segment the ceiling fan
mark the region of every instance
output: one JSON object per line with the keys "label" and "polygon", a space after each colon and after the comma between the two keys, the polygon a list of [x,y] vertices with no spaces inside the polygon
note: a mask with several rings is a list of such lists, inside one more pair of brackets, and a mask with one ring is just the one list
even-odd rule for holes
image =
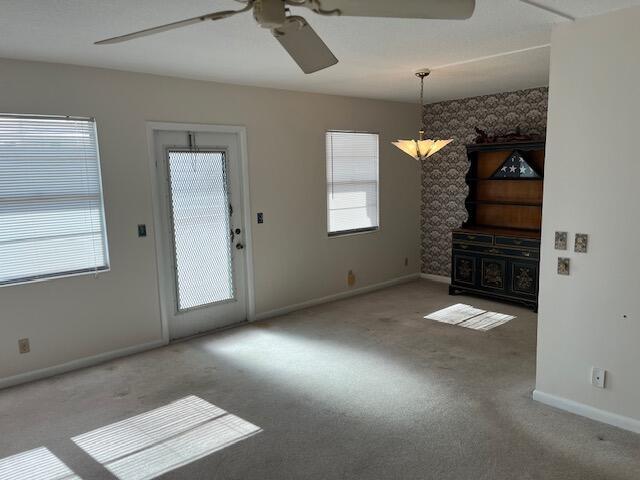
{"label": "ceiling fan", "polygon": [[215,12],[95,42],[98,45],[117,43],[174,29],[210,20],[218,20],[251,10],[256,21],[263,28],[270,29],[273,35],[306,74],[312,73],[334,65],[339,61],[303,17],[291,14],[289,7],[304,7],[317,14],[327,16],[337,15],[348,16],[432,19],[466,19],[472,15],[475,7],[475,0],[235,0],[245,5],[240,9]]}

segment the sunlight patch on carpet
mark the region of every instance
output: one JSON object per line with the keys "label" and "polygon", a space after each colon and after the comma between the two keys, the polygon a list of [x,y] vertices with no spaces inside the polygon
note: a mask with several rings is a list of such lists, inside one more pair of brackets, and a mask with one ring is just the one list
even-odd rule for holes
{"label": "sunlight patch on carpet", "polygon": [[487,331],[504,324],[515,318],[515,316],[482,310],[466,304],[455,304],[444,309],[431,313],[423,318],[443,323],[450,324],[481,331]]}
{"label": "sunlight patch on carpet", "polygon": [[196,396],[188,396],[167,405],[72,438],[77,445],[121,480],[144,480],[151,479],[211,454],[262,431],[262,429]]}
{"label": "sunlight patch on carpet", "polygon": [[73,471],[48,449],[44,447],[34,449],[13,455],[0,460],[0,479],[5,480],[82,480]]}

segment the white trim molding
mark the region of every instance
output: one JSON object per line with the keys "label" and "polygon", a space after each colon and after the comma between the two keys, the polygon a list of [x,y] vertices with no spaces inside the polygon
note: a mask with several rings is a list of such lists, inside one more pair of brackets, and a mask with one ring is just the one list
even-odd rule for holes
{"label": "white trim molding", "polygon": [[431,274],[423,273],[421,273],[420,276],[423,279],[429,280],[440,283],[450,284],[452,282],[451,281],[450,277]]}
{"label": "white trim molding", "polygon": [[593,407],[588,405],[561,397],[546,393],[536,389],[532,396],[534,400],[556,408],[600,422],[637,433],[640,433],[640,420],[620,415]]}
{"label": "white trim molding", "polygon": [[64,373],[100,364],[114,359],[139,353],[167,345],[164,340],[155,341],[111,351],[101,353],[93,356],[76,359],[68,362],[4,378],[0,378],[0,389],[50,377]]}
{"label": "white trim molding", "polygon": [[407,276],[399,277],[383,282],[351,290],[341,292],[327,296],[310,300],[303,302],[286,306],[261,313],[256,315],[256,320],[262,320],[275,317],[317,305],[359,295],[415,280],[421,277],[416,273]]}
{"label": "white trim molding", "polygon": [[537,45],[520,49],[502,52],[500,53],[477,57],[469,59],[446,64],[435,66],[437,67],[430,67],[431,71],[448,68],[472,63],[479,62],[501,57],[523,53],[530,51],[542,49],[549,49],[551,46],[549,42],[545,44]]}

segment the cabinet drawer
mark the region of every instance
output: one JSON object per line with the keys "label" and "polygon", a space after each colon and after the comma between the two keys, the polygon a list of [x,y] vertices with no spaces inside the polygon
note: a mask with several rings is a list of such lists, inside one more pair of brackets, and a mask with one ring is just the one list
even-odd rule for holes
{"label": "cabinet drawer", "polygon": [[509,248],[501,248],[495,247],[489,248],[483,247],[479,249],[480,252],[488,255],[503,256],[514,257],[518,258],[531,259],[539,260],[539,251],[535,250],[529,250]]}
{"label": "cabinet drawer", "polygon": [[495,236],[495,242],[496,246],[505,246],[509,247],[512,246],[528,248],[539,249],[540,247],[540,241],[535,239],[527,239],[515,237]]}
{"label": "cabinet drawer", "polygon": [[489,245],[493,244],[493,236],[491,235],[470,233],[458,232],[453,232],[453,241],[469,242],[476,243],[489,244]]}
{"label": "cabinet drawer", "polygon": [[478,244],[461,243],[457,241],[454,241],[453,246],[453,250],[457,250],[466,252],[485,253],[490,246]]}

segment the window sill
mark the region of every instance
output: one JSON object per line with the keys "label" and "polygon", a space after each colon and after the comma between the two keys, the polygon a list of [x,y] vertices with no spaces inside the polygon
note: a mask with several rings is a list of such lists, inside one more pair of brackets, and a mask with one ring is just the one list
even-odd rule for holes
{"label": "window sill", "polygon": [[0,288],[24,285],[28,285],[61,279],[77,277],[90,275],[96,277],[108,272],[110,272],[110,266],[96,270],[73,272],[57,274],[38,278],[24,279],[20,279],[13,281],[8,281],[0,284]]}
{"label": "window sill", "polygon": [[348,236],[352,236],[368,234],[375,233],[380,231],[380,227],[373,227],[371,228],[361,229],[341,231],[335,232],[328,232],[328,238],[338,238]]}

